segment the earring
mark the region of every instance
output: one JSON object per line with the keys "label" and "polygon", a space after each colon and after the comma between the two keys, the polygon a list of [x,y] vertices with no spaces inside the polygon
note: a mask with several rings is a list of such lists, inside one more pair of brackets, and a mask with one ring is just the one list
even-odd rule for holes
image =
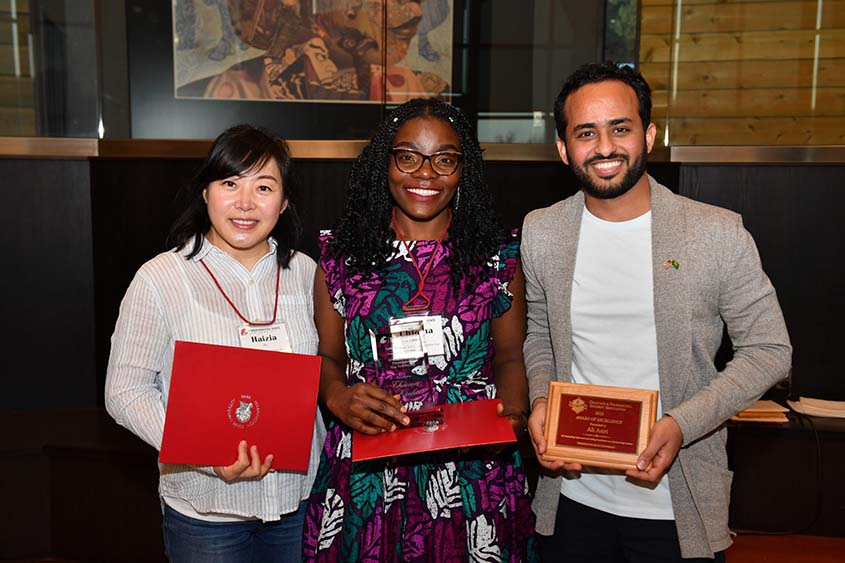
{"label": "earring", "polygon": [[458,211],[460,203],[460,199],[461,189],[462,188],[458,187],[456,193],[454,201],[453,209],[456,213]]}

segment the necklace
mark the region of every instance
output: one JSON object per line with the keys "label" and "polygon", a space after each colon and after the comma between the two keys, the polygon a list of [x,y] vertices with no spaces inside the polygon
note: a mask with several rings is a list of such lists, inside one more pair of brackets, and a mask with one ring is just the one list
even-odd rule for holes
{"label": "necklace", "polygon": [[277,269],[275,295],[273,317],[271,321],[250,321],[243,315],[225,292],[209,267],[205,263],[201,258],[200,262],[206,270],[215,284],[218,290],[240,319],[251,326],[270,326],[275,324],[277,314],[279,289],[280,274],[281,266],[277,262]]}
{"label": "necklace", "polygon": [[435,248],[427,264],[424,273],[421,269],[418,261],[412,252],[397,224],[395,218],[395,206],[392,211],[391,226],[398,237],[404,246],[419,276],[420,280],[416,293],[402,306],[402,310],[407,313],[412,313],[426,311],[430,309],[431,305],[431,299],[424,292],[425,284],[437,256],[441,248],[443,241],[448,233],[452,217],[450,212],[449,222],[437,241]]}

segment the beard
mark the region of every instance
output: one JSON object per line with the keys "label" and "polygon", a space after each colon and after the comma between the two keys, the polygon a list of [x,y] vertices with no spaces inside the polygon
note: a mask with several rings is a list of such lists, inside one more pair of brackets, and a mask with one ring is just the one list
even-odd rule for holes
{"label": "beard", "polygon": [[[630,163],[627,157],[616,153],[606,156],[593,157],[585,161],[582,165],[576,164],[568,154],[571,169],[579,181],[584,191],[589,195],[597,199],[613,199],[626,193],[638,182],[645,172],[647,156],[647,151],[645,146],[634,162]],[[593,162],[610,159],[620,159],[628,164],[627,170],[620,183],[600,186],[594,182],[587,171],[587,167]]]}

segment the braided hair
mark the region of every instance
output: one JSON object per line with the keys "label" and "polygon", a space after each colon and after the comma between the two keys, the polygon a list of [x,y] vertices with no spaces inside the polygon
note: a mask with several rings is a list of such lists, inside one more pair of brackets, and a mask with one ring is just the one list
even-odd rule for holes
{"label": "braided hair", "polygon": [[451,250],[448,260],[453,288],[460,288],[463,279],[467,289],[472,290],[478,282],[478,267],[483,266],[505,240],[505,234],[495,214],[492,196],[487,186],[481,149],[472,127],[462,113],[452,106],[436,100],[417,98],[400,105],[384,120],[353,165],[348,186],[345,213],[327,250],[330,257],[344,260],[351,272],[367,276],[384,268],[393,252],[393,240],[397,237],[390,226],[394,202],[389,192],[388,183],[391,150],[398,130],[405,122],[418,117],[428,117],[438,119],[446,123],[457,133],[464,156],[456,195],[450,203],[452,219],[448,232]]}

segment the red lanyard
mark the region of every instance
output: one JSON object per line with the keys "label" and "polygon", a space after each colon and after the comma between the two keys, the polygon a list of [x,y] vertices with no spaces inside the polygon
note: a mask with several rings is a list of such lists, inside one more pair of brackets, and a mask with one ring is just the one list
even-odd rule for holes
{"label": "red lanyard", "polygon": [[279,285],[281,265],[277,263],[277,269],[274,311],[272,320],[264,322],[258,321],[249,321],[238,309],[222,288],[216,277],[214,275],[209,267],[208,267],[201,258],[200,262],[211,277],[219,291],[238,316],[241,319],[250,326],[270,326],[275,324],[278,306]]}
{"label": "red lanyard", "polygon": [[[426,267],[425,273],[422,272],[417,259],[411,251],[395,220],[395,206],[392,211],[391,226],[404,246],[417,272],[420,277],[420,281],[416,293],[402,306],[402,310],[407,313],[426,311],[430,309],[431,301],[429,297],[423,293],[425,284],[436,258],[438,253],[447,234],[451,223],[451,211],[448,224],[438,240],[435,248]],[[412,305],[417,300],[422,302],[418,305]]]}

